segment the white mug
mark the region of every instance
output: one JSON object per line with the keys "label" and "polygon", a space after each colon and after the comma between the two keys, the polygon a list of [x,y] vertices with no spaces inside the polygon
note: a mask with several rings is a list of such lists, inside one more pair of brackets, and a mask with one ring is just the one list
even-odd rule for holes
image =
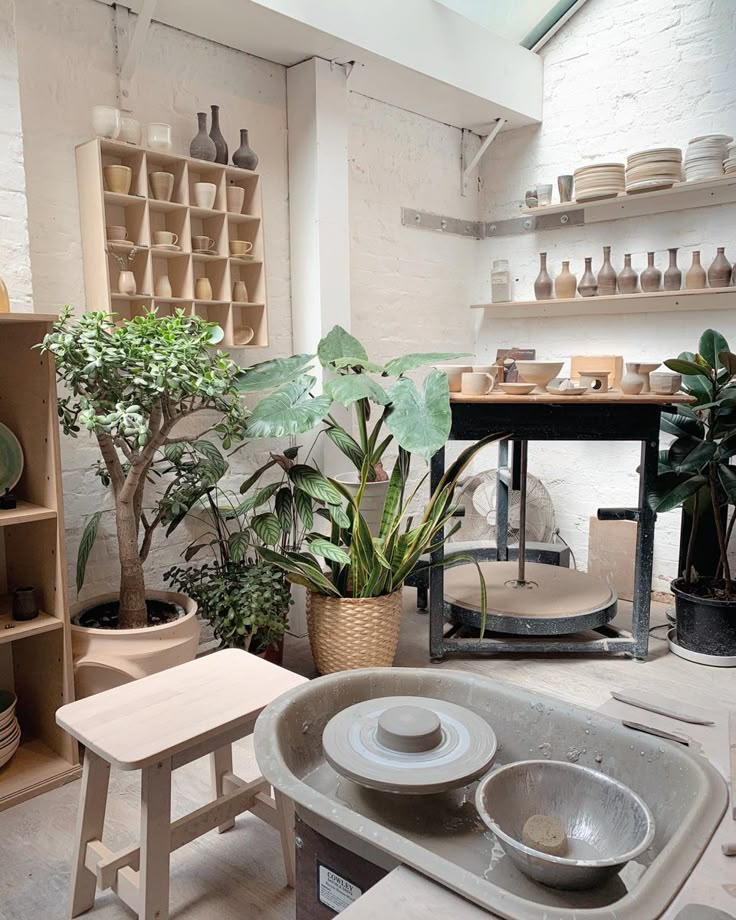
{"label": "white mug", "polygon": [[193,190],[195,203],[197,207],[208,209],[214,209],[217,187],[214,183],[204,182],[195,182]]}
{"label": "white mug", "polygon": [[176,245],[178,242],[178,236],[174,232],[157,230],[153,232],[154,244],[157,245]]}
{"label": "white mug", "polygon": [[462,373],[461,388],[462,393],[466,395],[486,395],[492,391],[495,385],[495,376],[489,373],[483,372]]}

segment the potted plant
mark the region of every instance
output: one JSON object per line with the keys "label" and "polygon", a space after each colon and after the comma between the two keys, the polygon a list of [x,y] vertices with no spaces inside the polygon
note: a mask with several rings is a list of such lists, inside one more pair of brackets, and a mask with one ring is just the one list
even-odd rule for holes
{"label": "potted plant", "polygon": [[[64,432],[75,438],[83,427],[96,438],[102,457],[97,473],[113,494],[120,571],[119,589],[79,604],[74,612],[72,639],[77,695],[81,697],[194,658],[200,633],[194,601],[181,595],[147,590],[143,571],[156,533],[183,483],[172,464],[187,444],[199,461],[182,473],[191,480],[217,481],[226,467],[219,449],[204,436],[214,430],[227,448],[244,426],[246,416],[235,384],[241,369],[221,353],[210,349],[215,326],[181,311],[159,318],[154,310],[116,324],[113,313],[87,312],[74,322],[67,307],[39,347],[53,355],[65,395],[59,398],[58,411]],[[77,563],[77,590],[82,590],[87,562],[103,511],[91,515],[82,534]],[[151,506],[146,503],[145,489],[162,462],[175,473],[162,494]],[[207,411],[207,427],[195,435],[183,434],[177,427],[183,420]]]}
{"label": "potted plant", "polygon": [[[697,354],[686,352],[664,363],[673,371],[682,374],[684,391],[694,397],[695,403],[678,406],[676,414],[662,416],[662,430],[676,437],[668,449],[660,451],[658,478],[651,500],[654,510],[661,512],[684,506],[692,518],[684,569],[671,585],[675,597],[677,641],[673,647],[715,657],[736,656],[736,593],[728,553],[728,546],[736,518],[736,509],[724,519],[729,505],[736,505],[736,472],[730,462],[736,451],[736,357],[721,334],[709,328],[701,336]],[[720,559],[715,577],[700,577],[692,563],[694,549],[699,536],[707,526],[715,527]]]}

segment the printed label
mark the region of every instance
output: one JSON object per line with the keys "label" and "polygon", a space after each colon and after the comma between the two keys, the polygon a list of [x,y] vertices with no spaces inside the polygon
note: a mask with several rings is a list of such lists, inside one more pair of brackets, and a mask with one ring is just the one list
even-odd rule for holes
{"label": "printed label", "polygon": [[362,895],[362,890],[352,883],[324,865],[318,862],[319,874],[319,900],[325,906],[339,913],[348,907]]}

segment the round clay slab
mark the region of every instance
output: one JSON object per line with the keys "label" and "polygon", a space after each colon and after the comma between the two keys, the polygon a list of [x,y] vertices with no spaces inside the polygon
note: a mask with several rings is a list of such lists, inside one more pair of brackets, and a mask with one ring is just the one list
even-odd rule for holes
{"label": "round clay slab", "polygon": [[361,785],[387,792],[410,794],[424,794],[444,791],[465,785],[487,772],[494,760],[497,748],[496,736],[489,724],[474,712],[447,701],[432,698],[397,696],[367,700],[349,707],[336,714],[325,727],[322,740],[326,759],[337,772]]}

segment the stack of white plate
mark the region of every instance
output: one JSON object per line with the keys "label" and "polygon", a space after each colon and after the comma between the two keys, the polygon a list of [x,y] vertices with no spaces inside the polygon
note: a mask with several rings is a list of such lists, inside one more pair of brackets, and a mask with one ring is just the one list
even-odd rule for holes
{"label": "stack of white plate", "polygon": [[15,715],[16,695],[10,691],[0,690],[0,767],[7,763],[14,755],[20,743],[21,733],[18,721]]}
{"label": "stack of white plate", "polygon": [[625,192],[625,178],[624,165],[620,163],[601,163],[578,168],[574,172],[576,201],[581,202],[613,197]]}
{"label": "stack of white plate", "polygon": [[727,155],[724,161],[724,170],[726,175],[732,175],[736,174],[736,143],[729,143],[727,149]]}
{"label": "stack of white plate", "polygon": [[734,140],[732,136],[713,134],[694,138],[689,142],[684,163],[686,181],[705,180],[722,176],[724,172],[723,165],[727,155],[727,145]]}
{"label": "stack of white plate", "polygon": [[670,187],[682,179],[682,152],[680,148],[653,148],[632,154],[627,158],[626,179],[626,192],[631,193],[647,191]]}

